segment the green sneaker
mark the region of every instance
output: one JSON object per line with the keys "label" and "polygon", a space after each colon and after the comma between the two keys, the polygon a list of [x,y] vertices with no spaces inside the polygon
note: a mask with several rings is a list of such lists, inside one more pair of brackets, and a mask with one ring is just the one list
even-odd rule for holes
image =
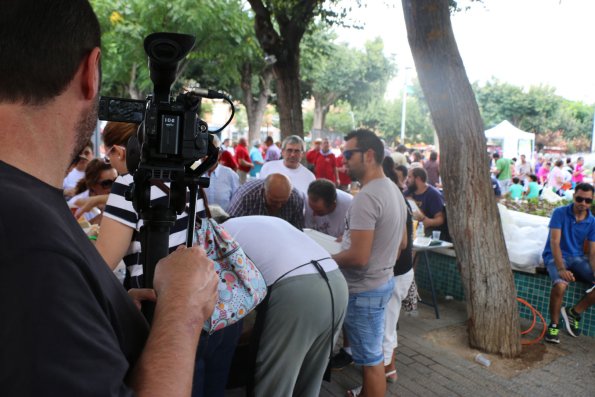
{"label": "green sneaker", "polygon": [[580,335],[580,320],[581,318],[579,314],[575,312],[572,308],[568,309],[562,306],[561,313],[565,323],[566,328],[568,332],[571,336],[576,337]]}
{"label": "green sneaker", "polygon": [[560,343],[559,334],[559,329],[557,324],[550,324],[547,330],[547,332],[545,336],[545,340],[546,342],[559,344]]}

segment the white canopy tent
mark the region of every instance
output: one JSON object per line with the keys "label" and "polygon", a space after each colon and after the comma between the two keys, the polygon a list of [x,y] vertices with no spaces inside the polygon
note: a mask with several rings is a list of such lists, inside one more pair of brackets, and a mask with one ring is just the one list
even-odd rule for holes
{"label": "white canopy tent", "polygon": [[494,127],[485,131],[485,135],[488,141],[488,146],[500,147],[502,151],[502,157],[511,159],[523,154],[530,160],[532,159],[535,145],[535,134],[533,133],[526,132],[516,127],[506,120],[505,120]]}

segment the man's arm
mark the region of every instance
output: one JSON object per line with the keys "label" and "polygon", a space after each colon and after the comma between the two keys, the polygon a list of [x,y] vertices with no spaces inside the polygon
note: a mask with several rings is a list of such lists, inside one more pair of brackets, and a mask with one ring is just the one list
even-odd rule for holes
{"label": "man's arm", "polygon": [[158,263],[155,272],[154,286],[158,298],[150,334],[142,354],[132,373],[131,386],[139,396],[189,396],[191,392],[196,352],[203,324],[211,315],[216,302],[218,278],[214,270],[213,264],[206,256],[203,250],[197,247],[187,248],[181,247]]}
{"label": "man's arm", "polygon": [[595,241],[589,241],[589,260],[592,270],[595,276]]}
{"label": "man's arm", "polygon": [[444,212],[441,211],[435,214],[433,218],[430,218],[426,216],[423,212],[419,211],[414,214],[414,218],[420,222],[422,222],[424,226],[424,228],[433,227],[438,227],[444,224]]}
{"label": "man's arm", "polygon": [[561,278],[567,282],[571,282],[575,281],[574,275],[570,271],[566,269],[563,259],[562,252],[560,247],[561,235],[562,237],[561,229],[554,228],[550,228],[550,246],[556,267]]}
{"label": "man's arm", "polygon": [[340,267],[363,267],[367,265],[371,255],[374,236],[374,230],[350,230],[351,240],[351,244],[349,248],[338,253],[339,254],[332,255],[332,257]]}

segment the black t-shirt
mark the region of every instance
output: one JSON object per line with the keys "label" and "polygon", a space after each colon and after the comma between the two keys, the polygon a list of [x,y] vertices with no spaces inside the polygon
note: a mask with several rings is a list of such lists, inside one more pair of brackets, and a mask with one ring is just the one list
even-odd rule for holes
{"label": "black t-shirt", "polygon": [[111,396],[132,395],[132,391],[126,387],[125,380],[140,355],[148,334],[147,323],[75,220],[64,201],[61,190],[54,188],[23,172],[0,161],[0,394],[4,396]]}
{"label": "black t-shirt", "polygon": [[412,255],[413,234],[412,211],[409,202],[405,200],[407,207],[407,217],[406,221],[407,237],[408,238],[406,247],[400,254],[396,261],[394,268],[394,276],[398,276],[407,273],[412,267],[413,258]]}

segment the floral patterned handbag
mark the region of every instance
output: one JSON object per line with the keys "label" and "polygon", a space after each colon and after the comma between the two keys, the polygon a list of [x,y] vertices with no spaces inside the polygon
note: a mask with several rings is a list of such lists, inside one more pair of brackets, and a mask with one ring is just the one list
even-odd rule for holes
{"label": "floral patterned handbag", "polygon": [[218,297],[214,312],[204,325],[203,329],[211,334],[216,331],[234,323],[240,320],[253,310],[265,297],[267,293],[266,283],[261,273],[239,245],[224,228],[217,223],[211,216],[206,199],[206,195],[202,192],[207,218],[202,218],[200,227],[195,227],[195,241],[204,248],[208,257],[214,261],[215,268],[220,280],[218,287]]}

